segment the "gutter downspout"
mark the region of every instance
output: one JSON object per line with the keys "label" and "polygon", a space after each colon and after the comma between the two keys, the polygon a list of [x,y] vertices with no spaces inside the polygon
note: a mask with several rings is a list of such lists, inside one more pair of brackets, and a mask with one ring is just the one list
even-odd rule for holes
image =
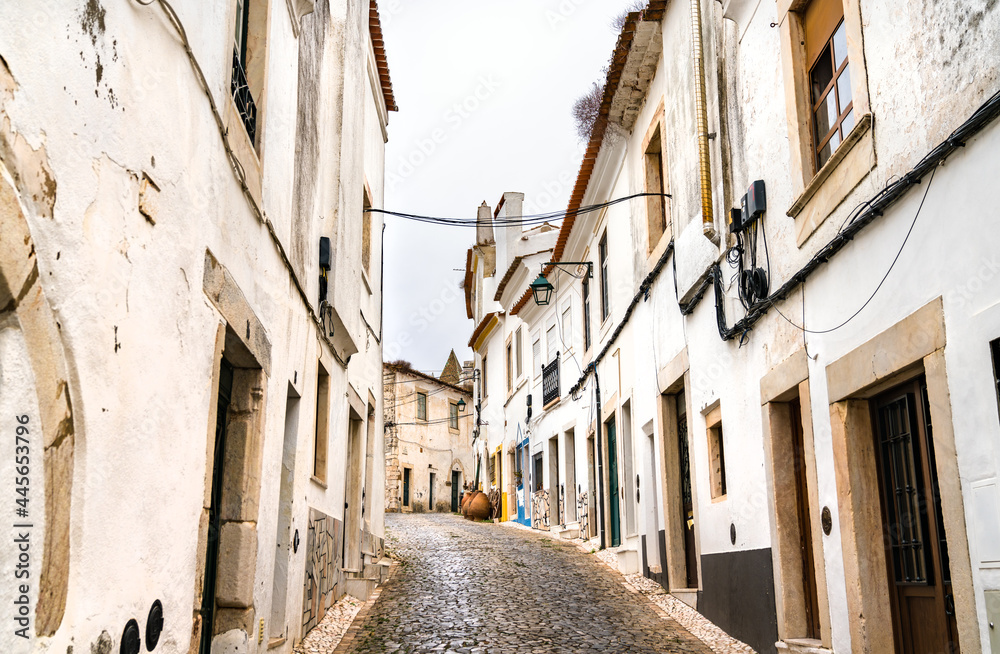
{"label": "gutter downspout", "polygon": [[717,237],[715,228],[712,199],[711,165],[708,138],[708,124],[706,102],[704,54],[701,27],[701,13],[700,0],[691,0],[692,42],[695,83],[695,94],[697,133],[699,161],[702,220],[703,235],[714,241]]}
{"label": "gutter downspout", "polygon": [[604,498],[603,475],[603,454],[602,441],[603,437],[602,420],[602,409],[599,378],[596,365],[592,363],[595,382],[596,411],[597,425],[596,431],[597,449],[598,473],[599,512],[598,519],[600,538],[600,549],[605,550],[606,544],[604,522]]}

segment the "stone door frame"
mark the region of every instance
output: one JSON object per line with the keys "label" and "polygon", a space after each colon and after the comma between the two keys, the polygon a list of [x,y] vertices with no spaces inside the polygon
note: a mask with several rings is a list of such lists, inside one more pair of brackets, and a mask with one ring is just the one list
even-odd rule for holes
{"label": "stone door frame", "polygon": [[788,454],[792,443],[790,402],[799,401],[810,522],[808,535],[813,547],[813,575],[815,579],[821,645],[832,650],[832,635],[824,553],[825,547],[822,526],[822,508],[819,503],[817,472],[807,352],[801,348],[764,375],[760,383],[766,476],[770,522],[778,635],[781,640],[802,638],[807,630],[806,621],[802,557],[800,549],[800,526],[797,503],[797,486],[794,468],[789,465]]}
{"label": "stone door frame", "polygon": [[[944,352],[946,339],[942,298],[938,297],[870,340],[828,365],[826,369],[839,508],[839,517],[850,626],[852,651],[866,652],[895,651],[892,611],[882,531],[882,520],[869,398],[918,375],[925,376],[934,433],[934,452],[948,547],[960,647],[970,653],[981,649],[963,495],[956,453],[952,412]],[[883,580],[871,589],[869,579]]]}

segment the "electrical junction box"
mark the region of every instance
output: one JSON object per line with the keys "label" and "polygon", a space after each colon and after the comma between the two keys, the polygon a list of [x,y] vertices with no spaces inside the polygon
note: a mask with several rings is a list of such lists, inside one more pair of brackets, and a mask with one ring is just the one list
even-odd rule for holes
{"label": "electrical junction box", "polygon": [[747,192],[741,199],[741,209],[731,209],[730,230],[733,233],[739,233],[748,227],[762,214],[766,211],[766,196],[765,185],[762,180],[757,180],[751,184]]}
{"label": "electrical junction box", "polygon": [[329,271],[331,267],[331,243],[329,237],[320,237],[319,266],[321,270]]}
{"label": "electrical junction box", "polygon": [[744,199],[744,206],[751,219],[755,219],[766,211],[766,198],[765,185],[762,180],[757,180],[751,184]]}

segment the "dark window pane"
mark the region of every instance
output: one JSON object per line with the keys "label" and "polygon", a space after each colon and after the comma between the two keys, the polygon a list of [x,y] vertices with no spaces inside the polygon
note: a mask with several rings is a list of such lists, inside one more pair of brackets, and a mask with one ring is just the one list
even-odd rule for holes
{"label": "dark window pane", "polygon": [[837,87],[839,99],[839,108],[841,112],[852,102],[852,91],[850,75],[850,66],[848,65],[840,75],[837,81]]}
{"label": "dark window pane", "polygon": [[834,34],[833,39],[833,46],[836,66],[838,70],[847,58],[847,49],[845,24],[842,20]]}
{"label": "dark window pane", "polygon": [[831,147],[828,142],[819,152],[817,156],[817,166],[822,167],[826,162],[829,158],[831,154]]}
{"label": "dark window pane", "polygon": [[820,100],[833,78],[834,70],[832,63],[831,50],[829,44],[819,56],[810,74],[812,89],[812,100],[814,105]]}

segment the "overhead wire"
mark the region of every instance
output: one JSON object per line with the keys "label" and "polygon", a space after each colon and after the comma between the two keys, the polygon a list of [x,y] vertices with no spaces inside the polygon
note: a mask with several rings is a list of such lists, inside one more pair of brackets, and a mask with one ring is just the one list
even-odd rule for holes
{"label": "overhead wire", "polygon": [[[644,192],[626,196],[598,204],[583,206],[573,210],[557,211],[538,214],[529,214],[518,216],[493,217],[489,223],[494,226],[521,225],[539,225],[560,220],[566,217],[581,215],[603,210],[609,207],[638,198],[650,196],[665,197],[673,197],[669,194],[663,193],[650,193]],[[393,211],[379,208],[367,208],[366,212],[383,214],[413,221],[447,226],[468,227],[475,227],[481,224],[478,218],[461,218],[424,215]]]}
{"label": "overhead wire", "polygon": [[[798,325],[782,313],[774,304],[775,300],[771,300],[773,309],[785,320],[794,327],[806,333],[815,334],[824,334],[833,332],[845,326],[860,314],[871,302],[882,287],[898,261],[906,245],[924,205],[936,172],[936,167],[931,172],[921,200],[903,240],[894,258],[876,288],[860,308],[838,325],[829,329],[817,330],[807,329],[804,325]],[[804,322],[804,290],[803,292],[803,324]]]}

